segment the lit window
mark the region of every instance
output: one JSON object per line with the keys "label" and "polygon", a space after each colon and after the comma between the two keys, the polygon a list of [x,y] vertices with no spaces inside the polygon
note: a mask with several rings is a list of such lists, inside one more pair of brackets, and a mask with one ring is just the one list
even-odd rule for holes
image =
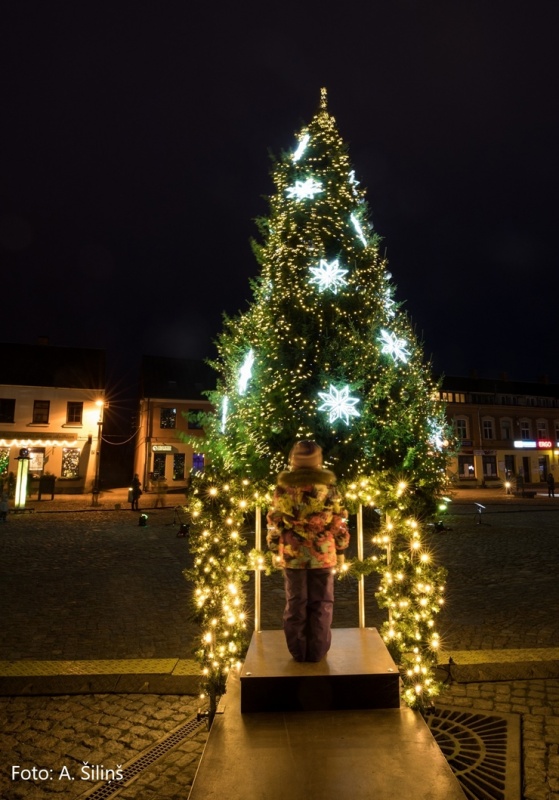
{"label": "lit window", "polygon": [[193,456],[193,470],[200,472],[204,472],[204,454],[194,453]]}
{"label": "lit window", "polygon": [[176,429],[176,421],[177,413],[176,408],[160,408],[160,429]]}
{"label": "lit window", "polygon": [[185,470],[185,454],[178,453],[173,455],[173,480],[184,480]]}
{"label": "lit window", "polygon": [[61,477],[66,478],[77,478],[79,475],[79,460],[80,452],[78,448],[62,448],[62,468]]}

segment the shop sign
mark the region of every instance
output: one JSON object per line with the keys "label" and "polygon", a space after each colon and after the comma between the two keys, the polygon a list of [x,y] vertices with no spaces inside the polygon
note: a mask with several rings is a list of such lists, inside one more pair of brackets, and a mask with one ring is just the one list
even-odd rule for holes
{"label": "shop sign", "polygon": [[535,449],[537,445],[535,440],[518,440],[514,441],[514,448],[529,449]]}
{"label": "shop sign", "polygon": [[554,446],[553,445],[552,441],[547,439],[539,439],[541,440],[537,440],[537,447],[541,449],[550,449]]}
{"label": "shop sign", "polygon": [[173,450],[173,446],[169,445],[153,445],[153,452],[172,452]]}

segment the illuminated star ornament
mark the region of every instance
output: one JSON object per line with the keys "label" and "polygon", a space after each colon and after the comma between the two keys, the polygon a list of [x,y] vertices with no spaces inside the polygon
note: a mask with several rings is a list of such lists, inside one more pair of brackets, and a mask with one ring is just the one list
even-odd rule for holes
{"label": "illuminated star ornament", "polygon": [[302,181],[297,180],[294,186],[289,187],[286,191],[290,199],[300,200],[309,198],[313,199],[316,194],[323,192],[322,184],[311,178],[306,179],[308,180]]}
{"label": "illuminated star ornament", "polygon": [[333,422],[339,419],[343,419],[348,425],[350,416],[361,416],[354,406],[359,402],[359,398],[354,398],[349,396],[349,388],[347,385],[339,390],[331,383],[328,392],[319,392],[319,397],[324,401],[322,405],[317,408],[320,410],[329,412],[329,421]]}
{"label": "illuminated star ornament", "polygon": [[398,338],[395,334],[389,332],[384,329],[381,329],[381,339],[377,340],[382,344],[381,352],[392,356],[395,362],[399,360],[406,364],[411,353],[407,349],[407,344],[406,340]]}
{"label": "illuminated star ornament", "polygon": [[309,272],[313,273],[314,277],[310,279],[310,283],[316,283],[319,291],[322,292],[328,289],[336,294],[339,287],[347,285],[347,282],[343,276],[347,274],[348,270],[340,268],[338,259],[328,262],[321,258],[318,267],[311,267]]}
{"label": "illuminated star ornament", "polygon": [[245,358],[239,372],[237,387],[240,395],[244,395],[249,381],[252,375],[252,368],[255,359],[253,350],[250,349]]}

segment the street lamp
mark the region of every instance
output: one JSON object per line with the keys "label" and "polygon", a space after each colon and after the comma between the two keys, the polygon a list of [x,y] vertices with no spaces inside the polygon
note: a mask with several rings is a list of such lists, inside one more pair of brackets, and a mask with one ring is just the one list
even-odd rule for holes
{"label": "street lamp", "polygon": [[99,415],[97,423],[98,427],[97,447],[94,484],[93,488],[92,505],[97,505],[100,489],[100,459],[102,436],[103,417],[105,405],[104,400],[99,399],[95,402],[99,410]]}

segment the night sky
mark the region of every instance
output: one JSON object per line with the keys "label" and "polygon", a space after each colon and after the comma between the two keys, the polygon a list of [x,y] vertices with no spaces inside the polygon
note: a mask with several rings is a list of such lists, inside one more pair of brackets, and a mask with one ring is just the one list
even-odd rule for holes
{"label": "night sky", "polygon": [[437,372],[537,380],[544,374],[559,383],[557,240],[559,205],[559,3],[555,0],[446,0],[274,3],[105,2],[16,1],[2,8],[2,143],[0,159],[1,340],[32,343],[46,335],[54,345],[105,348],[109,355],[109,379],[126,392],[135,384],[142,354],[194,358],[211,357],[223,314],[246,309],[250,278],[259,272],[249,244],[256,232],[254,218],[267,212],[266,196],[272,191],[269,154],[293,149],[296,133],[317,110],[321,85],[328,88],[329,104],[369,202],[372,221],[386,248],[398,299],[403,300]]}

